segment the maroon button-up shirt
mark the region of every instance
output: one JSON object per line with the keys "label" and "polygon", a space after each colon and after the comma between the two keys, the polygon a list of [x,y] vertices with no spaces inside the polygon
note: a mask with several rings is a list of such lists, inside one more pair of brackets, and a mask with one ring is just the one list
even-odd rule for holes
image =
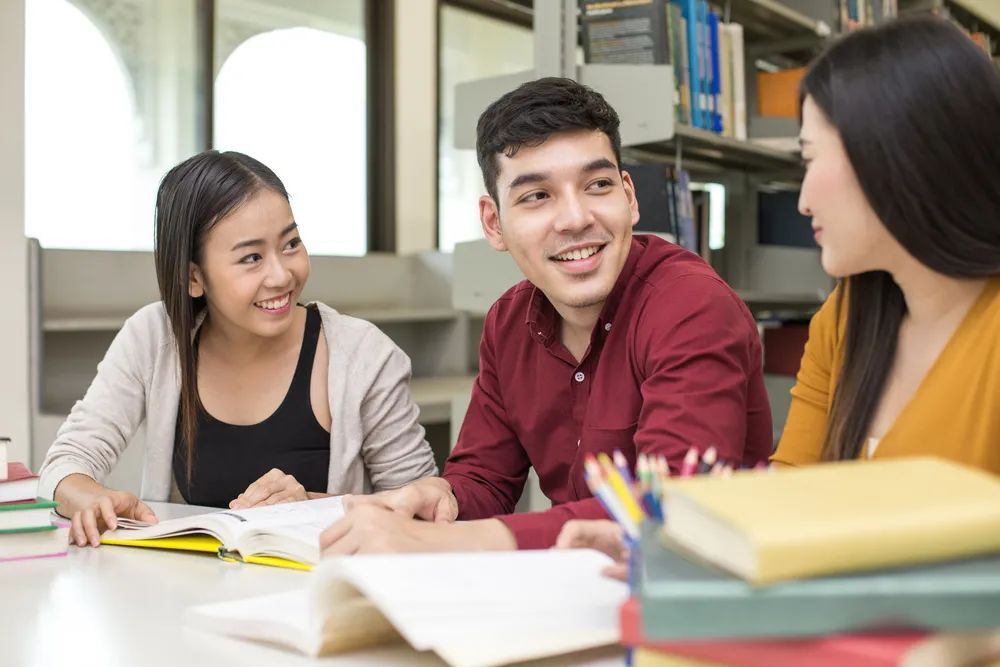
{"label": "maroon button-up shirt", "polygon": [[[487,313],[480,349],[480,370],[456,447],[446,463],[444,477],[450,482],[459,505],[459,519],[500,518],[514,534],[520,549],[552,547],[563,524],[573,518],[608,518],[596,499],[591,496],[583,477],[584,454],[621,450],[634,467],[637,452],[665,456],[676,473],[688,448],[716,446],[723,460],[751,465],[767,460],[772,448],[771,415],[762,377],[762,351],[755,321],[740,299],[700,257],[655,236],[634,236],[629,256],[592,333],[590,348],[579,364],[560,341],[558,314],[543,293],[525,280],[506,292]],[[532,465],[553,509],[512,515]]]}

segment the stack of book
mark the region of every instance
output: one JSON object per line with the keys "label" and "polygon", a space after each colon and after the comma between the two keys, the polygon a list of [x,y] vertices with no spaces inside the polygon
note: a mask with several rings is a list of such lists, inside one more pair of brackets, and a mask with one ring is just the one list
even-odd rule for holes
{"label": "stack of book", "polygon": [[0,474],[0,562],[21,559],[60,556],[67,554],[69,523],[53,518],[52,510],[57,504],[37,497],[38,477],[30,472],[23,464],[16,462],[8,463],[5,443],[0,443],[0,460],[2,467]]}
{"label": "stack of book", "polygon": [[699,478],[669,482],[662,498],[666,524],[645,526],[633,570],[633,595],[620,612],[623,643],[635,649],[635,667],[694,665],[781,666],[787,665],[884,667],[889,665],[955,667],[1000,656],[1000,478],[934,458],[840,463],[772,472],[737,471],[731,478]]}
{"label": "stack of book", "polygon": [[747,123],[744,38],[742,25],[725,23],[717,10],[704,0],[581,0],[581,17],[584,54],[586,63],[613,64],[663,64],[672,66],[675,86],[675,122],[738,139],[747,139]]}

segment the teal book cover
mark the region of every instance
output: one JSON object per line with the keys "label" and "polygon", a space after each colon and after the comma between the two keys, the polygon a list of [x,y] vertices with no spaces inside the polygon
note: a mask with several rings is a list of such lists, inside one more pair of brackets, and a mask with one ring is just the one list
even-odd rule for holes
{"label": "teal book cover", "polygon": [[646,530],[643,536],[636,583],[641,602],[643,633],[649,640],[712,638],[791,637],[906,629],[937,630],[967,630],[1000,627],[1000,555],[924,566],[781,583],[765,587],[753,587],[737,577],[664,547],[655,532]]}

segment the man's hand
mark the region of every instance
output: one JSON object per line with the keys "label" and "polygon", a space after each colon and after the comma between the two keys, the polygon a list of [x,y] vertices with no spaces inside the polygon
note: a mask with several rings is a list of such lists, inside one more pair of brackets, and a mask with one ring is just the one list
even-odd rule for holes
{"label": "man's hand", "polygon": [[367,496],[355,495],[348,498],[346,504],[347,508],[372,505],[395,511],[408,518],[413,517],[435,522],[452,522],[458,517],[458,505],[449,483],[444,479],[437,477],[428,477],[413,482],[400,488],[380,492]]}
{"label": "man's hand", "polygon": [[274,468],[248,486],[249,487],[228,505],[232,509],[244,509],[257,506],[271,505],[279,503],[309,500],[310,496],[302,485],[293,476]]}
{"label": "man's hand", "polygon": [[453,523],[422,521],[408,517],[401,513],[373,503],[364,503],[353,507],[321,534],[320,543],[323,556],[376,553],[488,550],[513,550],[517,545],[512,534],[503,523],[495,519]]}
{"label": "man's hand", "polygon": [[606,567],[602,572],[607,576],[624,581],[627,581],[627,564],[629,556],[629,549],[625,546],[623,529],[617,523],[607,520],[571,520],[564,525],[556,541],[556,548],[589,548],[598,550],[608,555],[616,561],[614,565]]}

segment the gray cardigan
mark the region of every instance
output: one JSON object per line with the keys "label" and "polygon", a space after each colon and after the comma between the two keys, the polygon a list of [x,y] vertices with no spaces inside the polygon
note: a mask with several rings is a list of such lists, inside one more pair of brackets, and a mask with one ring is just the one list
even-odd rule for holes
{"label": "gray cardigan", "polygon": [[[146,447],[140,496],[153,501],[179,500],[173,485],[172,458],[180,393],[180,374],[178,356],[165,307],[159,302],[145,306],[125,322],[97,369],[97,374],[83,399],[76,403],[49,450],[40,471],[39,496],[52,499],[57,484],[68,475],[81,472],[100,482],[111,472],[132,437],[145,421]],[[360,493],[397,487],[437,472],[431,451],[418,420],[418,410],[409,393],[410,359],[372,323],[340,314],[322,303],[318,304],[329,353],[328,390],[331,427],[327,493]]]}

